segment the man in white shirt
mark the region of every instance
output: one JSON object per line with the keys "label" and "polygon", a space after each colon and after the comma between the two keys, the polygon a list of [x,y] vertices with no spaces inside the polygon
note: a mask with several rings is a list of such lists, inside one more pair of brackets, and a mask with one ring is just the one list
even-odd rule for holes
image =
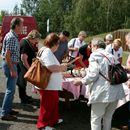
{"label": "man in white shirt", "polygon": [[70,60],[76,58],[78,54],[79,50],[80,47],[86,43],[84,41],[86,37],[86,32],[84,31],[80,31],[77,38],[75,38],[71,39],[68,43],[69,54]]}
{"label": "man in white shirt", "polygon": [[107,34],[105,38],[105,41],[106,45],[112,44],[113,40],[113,38],[112,34]]}

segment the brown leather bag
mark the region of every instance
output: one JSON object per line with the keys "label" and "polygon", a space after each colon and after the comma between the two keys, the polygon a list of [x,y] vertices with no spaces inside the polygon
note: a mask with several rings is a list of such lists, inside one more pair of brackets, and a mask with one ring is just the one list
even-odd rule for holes
{"label": "brown leather bag", "polygon": [[36,58],[34,59],[33,60],[33,61],[30,67],[26,73],[25,72],[24,78],[31,83],[36,86],[42,89],[45,89],[47,86],[50,79],[51,73],[47,68],[46,66],[42,65],[39,59],[40,58]]}

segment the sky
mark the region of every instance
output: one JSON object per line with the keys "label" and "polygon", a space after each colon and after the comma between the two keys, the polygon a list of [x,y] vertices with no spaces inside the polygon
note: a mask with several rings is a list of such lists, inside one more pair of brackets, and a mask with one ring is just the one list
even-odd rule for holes
{"label": "sky", "polygon": [[22,0],[0,0],[0,11],[3,10],[7,10],[5,11],[12,12],[13,10],[15,5],[18,4],[18,6],[19,6]]}

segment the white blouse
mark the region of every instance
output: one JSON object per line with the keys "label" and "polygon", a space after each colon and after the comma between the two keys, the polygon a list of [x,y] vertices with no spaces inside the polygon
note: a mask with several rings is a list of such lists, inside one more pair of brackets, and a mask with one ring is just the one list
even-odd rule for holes
{"label": "white blouse", "polygon": [[[41,63],[47,67],[47,66],[56,65],[60,65],[59,61],[58,61],[53,53],[50,48],[47,48],[43,47],[39,50],[43,50],[44,49],[44,51],[43,51],[41,56],[40,59]],[[61,72],[53,72],[51,75],[50,80],[46,89],[44,90],[62,90],[62,84],[63,78]]]}

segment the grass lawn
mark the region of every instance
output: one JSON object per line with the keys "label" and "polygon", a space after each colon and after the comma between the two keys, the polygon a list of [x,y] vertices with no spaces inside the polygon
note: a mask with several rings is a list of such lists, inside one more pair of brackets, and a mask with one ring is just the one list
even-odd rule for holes
{"label": "grass lawn", "polygon": [[130,52],[123,52],[123,59],[122,64],[125,65],[126,65],[126,63],[128,56],[130,53]]}

